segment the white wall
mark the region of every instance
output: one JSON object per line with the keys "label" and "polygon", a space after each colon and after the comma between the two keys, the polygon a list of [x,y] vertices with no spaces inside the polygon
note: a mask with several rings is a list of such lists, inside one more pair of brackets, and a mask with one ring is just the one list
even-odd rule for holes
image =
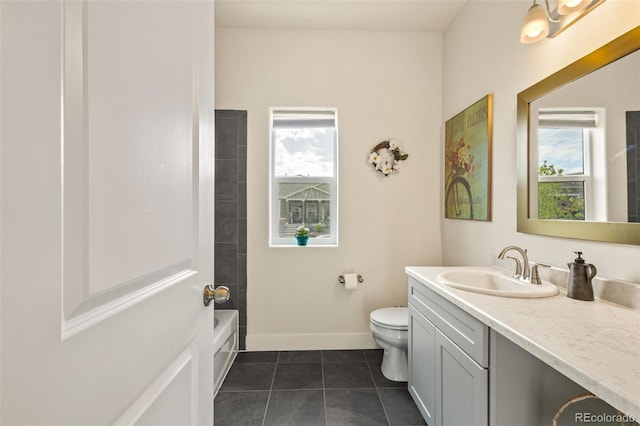
{"label": "white wall", "polygon": [[519,26],[531,2],[521,1],[468,2],[444,35],[444,88],[443,114],[445,121],[487,93],[494,93],[493,164],[493,221],[485,223],[449,220],[442,220],[443,245],[443,257],[445,265],[487,265],[504,246],[515,244],[528,249],[532,259],[566,268],[565,264],[574,258],[573,250],[583,251],[585,259],[598,267],[599,274],[640,283],[640,247],[635,246],[536,236],[516,232],[516,94],[627,31],[640,24],[640,3],[636,0],[608,0],[581,20],[553,39],[546,39],[535,44],[525,45],[519,43]]}
{"label": "white wall", "polygon": [[[369,314],[374,308],[407,303],[405,265],[441,264],[440,219],[442,213],[440,197],[440,170],[442,113],[442,33],[367,32],[338,32],[218,29],[216,33],[216,109],[248,109],[248,231],[247,350],[374,347],[369,330]],[[306,106],[337,107],[339,116],[339,248],[268,248],[268,110],[269,106]],[[399,175],[385,178],[367,163],[368,153],[373,146],[389,136],[401,140],[409,157]],[[360,273],[366,281],[355,291],[347,292],[338,283],[338,275],[350,272]]]}

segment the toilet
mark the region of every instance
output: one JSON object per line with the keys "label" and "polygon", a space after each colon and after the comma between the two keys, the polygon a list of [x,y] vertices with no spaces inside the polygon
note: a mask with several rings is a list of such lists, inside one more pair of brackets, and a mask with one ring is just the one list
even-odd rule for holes
{"label": "toilet", "polygon": [[408,307],[389,307],[375,310],[370,314],[370,329],[376,342],[384,349],[384,353],[381,368],[383,374],[388,380],[405,382],[408,381],[408,360],[407,356],[408,338]]}

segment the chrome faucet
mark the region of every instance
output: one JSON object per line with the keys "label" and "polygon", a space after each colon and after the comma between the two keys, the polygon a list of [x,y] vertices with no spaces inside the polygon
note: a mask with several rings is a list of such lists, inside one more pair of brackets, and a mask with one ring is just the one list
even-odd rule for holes
{"label": "chrome faucet", "polygon": [[516,278],[519,274],[522,280],[527,281],[530,279],[530,267],[528,258],[527,254],[527,250],[516,246],[507,246],[502,250],[498,256],[498,259],[504,259],[507,252],[511,251],[515,251],[519,252],[522,257],[523,271],[521,275],[519,273],[520,268],[520,264],[516,258],[506,257],[516,261],[516,271],[514,275]]}
{"label": "chrome faucet", "polygon": [[514,261],[515,263],[515,269],[513,275],[514,277],[519,278],[521,277],[522,273],[522,262],[518,258],[510,256],[506,256],[506,258]]}

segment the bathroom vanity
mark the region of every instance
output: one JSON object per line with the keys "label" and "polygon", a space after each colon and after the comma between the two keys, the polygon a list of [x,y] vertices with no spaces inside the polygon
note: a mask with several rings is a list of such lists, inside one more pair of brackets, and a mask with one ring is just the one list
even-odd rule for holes
{"label": "bathroom vanity", "polygon": [[[574,423],[576,410],[609,415],[625,414],[636,419],[640,418],[640,311],[603,301],[585,302],[567,298],[563,288],[557,296],[534,298],[501,297],[456,289],[436,279],[443,271],[470,269],[437,267],[406,267],[409,278],[409,391],[429,425],[531,425],[550,424],[553,416],[563,404],[574,396],[590,392],[600,397],[587,403],[581,402],[565,410],[564,417]],[[494,268],[472,268],[501,273]]]}
{"label": "bathroom vanity", "polygon": [[410,277],[409,282],[409,391],[429,425],[444,424],[443,419],[447,419],[450,424],[487,425],[488,398],[487,392],[488,380],[489,328],[415,279]]}

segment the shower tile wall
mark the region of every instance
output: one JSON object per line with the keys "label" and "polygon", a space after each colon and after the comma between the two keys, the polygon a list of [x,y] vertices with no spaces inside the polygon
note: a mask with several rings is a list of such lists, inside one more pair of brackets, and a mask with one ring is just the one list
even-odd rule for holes
{"label": "shower tile wall", "polygon": [[247,112],[235,110],[215,110],[215,238],[214,275],[215,285],[227,285],[231,291],[231,300],[225,304],[215,306],[215,309],[237,309],[239,313],[239,346],[241,350],[245,349],[247,276],[246,272],[247,238],[246,168],[247,146]]}

